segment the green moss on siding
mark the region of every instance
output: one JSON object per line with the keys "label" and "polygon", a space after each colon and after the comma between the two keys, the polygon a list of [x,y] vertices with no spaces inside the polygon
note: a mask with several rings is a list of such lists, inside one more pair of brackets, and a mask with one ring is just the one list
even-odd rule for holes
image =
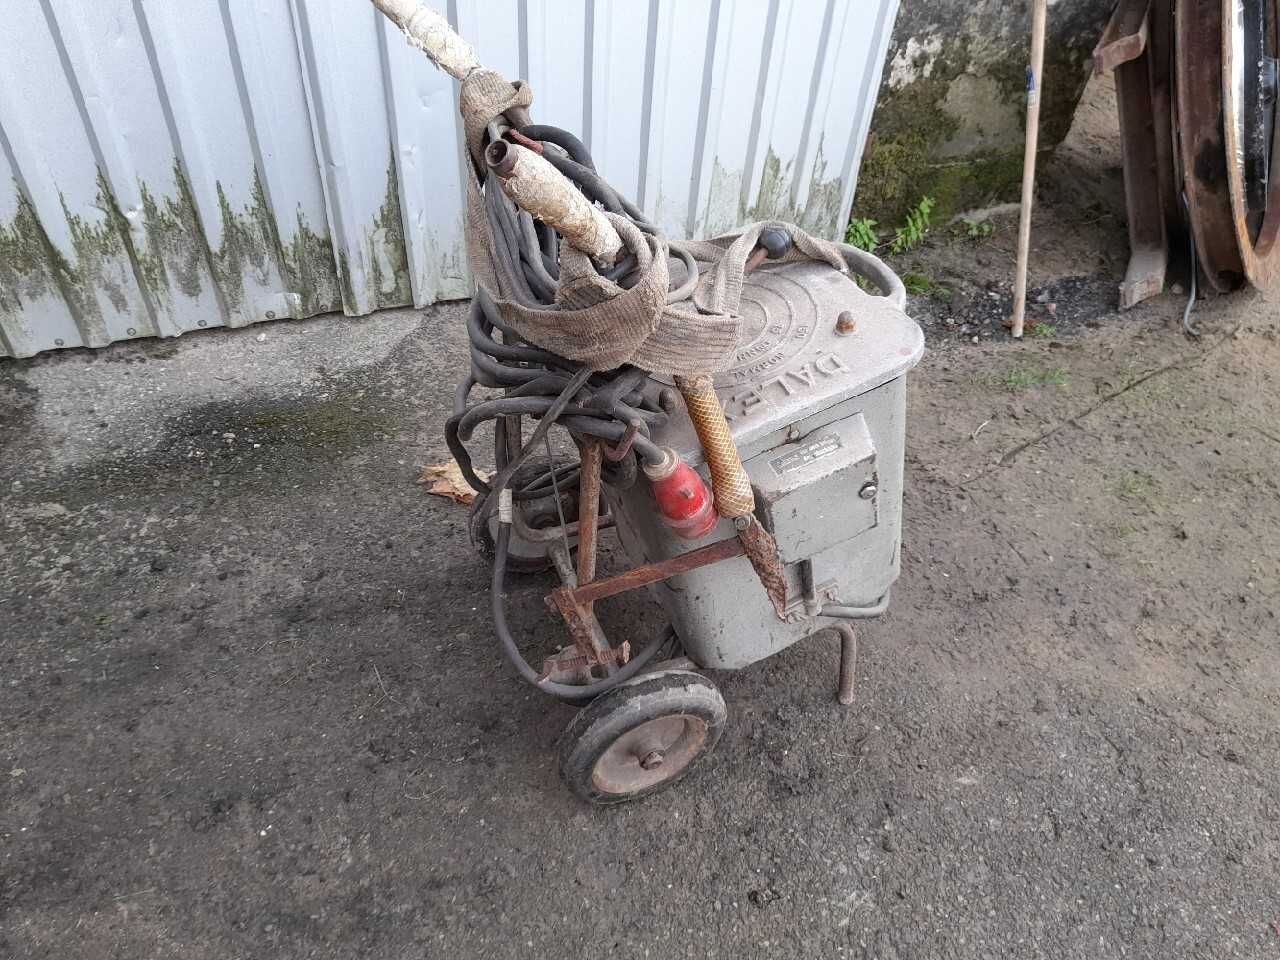
{"label": "green moss on siding", "polygon": [[138,266],[144,286],[159,299],[168,299],[170,285],[174,286],[188,297],[197,298],[201,291],[201,274],[206,271],[205,258],[207,252],[191,192],[181,167],[175,159],[173,169],[178,191],[177,196],[156,196],[145,182],[138,182],[142,200],[145,247],[136,251]]}
{"label": "green moss on siding", "polygon": [[841,207],[843,184],[838,171],[834,176],[828,176],[823,142],[819,140],[803,206],[794,201],[794,186],[797,175],[791,162],[784,165],[772,148],[767,151],[756,203],[749,208],[741,208],[738,222],[777,219],[797,223],[810,232],[834,236],[843,234],[842,223],[845,213]]}
{"label": "green moss on siding", "polygon": [[[196,299],[213,282],[227,311],[244,311],[247,283],[258,277],[266,290],[275,285],[275,274],[286,291],[298,295],[297,315],[308,316],[356,304],[352,273],[346,255],[336,255],[331,239],[313,230],[299,209],[286,243],[256,172],[251,201],[237,209],[220,182],[216,185],[221,237],[218,247],[212,249],[201,221],[187,177],[176,159],[173,164],[174,191],[162,195],[141,181],[141,224],[133,223],[125,216],[104,175],[98,173],[95,206],[107,215],[103,218],[73,212],[64,201],[61,210],[69,229],[72,249],[65,256],[53,245],[30,200],[13,184],[18,201],[15,216],[0,225],[0,314],[17,318],[26,300],[61,295],[90,345],[106,344],[108,336],[102,313],[108,300],[117,313],[126,313],[138,297],[129,280],[130,273],[155,304],[172,304],[177,294]],[[406,305],[413,301],[396,166],[388,162],[383,203],[364,231],[369,258],[367,301],[375,308]],[[145,333],[151,326],[143,317],[136,327]]]}
{"label": "green moss on siding", "polygon": [[282,242],[278,224],[268,201],[261,179],[255,170],[252,203],[245,212],[256,225],[258,232],[265,240],[288,289],[301,298],[300,314],[305,317],[342,308],[332,241],[314,232],[299,209],[295,215],[294,231],[288,245]]}
{"label": "green moss on siding", "polygon": [[52,244],[30,201],[14,181],[12,186],[17,198],[17,210],[10,222],[0,224],[0,311],[15,317],[22,309],[24,301],[57,295],[65,289],[74,289],[78,281],[72,266]]}
{"label": "green moss on siding", "polygon": [[96,206],[107,213],[106,219],[88,218],[71,213],[64,198],[59,198],[70,233],[73,259],[66,258],[54,245],[32,204],[15,181],[13,185],[18,207],[10,223],[0,225],[0,311],[15,317],[22,309],[24,300],[53,296],[62,296],[87,345],[104,345],[110,340],[98,295],[103,293],[116,311],[127,314],[129,302],[121,280],[120,261],[127,258],[127,249],[116,225],[117,210],[104,177],[99,172]]}
{"label": "green moss on siding", "polygon": [[[383,204],[374,220],[370,240],[373,251],[372,265],[373,299],[378,307],[404,306],[413,302],[399,193],[398,173],[392,146],[386,176],[386,185]],[[390,265],[389,276],[386,270],[386,264]]]}
{"label": "green moss on siding", "polygon": [[842,205],[845,185],[839,167],[828,176],[828,163],[825,153],[825,140],[820,140],[816,153],[807,198],[803,209],[796,211],[795,220],[808,231],[843,239],[845,221],[847,214]]}

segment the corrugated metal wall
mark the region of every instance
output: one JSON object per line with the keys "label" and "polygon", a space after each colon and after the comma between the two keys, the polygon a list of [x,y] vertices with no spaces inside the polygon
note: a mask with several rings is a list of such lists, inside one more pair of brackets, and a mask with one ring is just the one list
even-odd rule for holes
{"label": "corrugated metal wall", "polygon": [[[341,310],[349,315],[467,296],[469,288],[462,238],[459,135],[453,82],[436,70],[363,0],[25,0],[5,5],[6,29],[0,37],[0,355],[24,356],[55,347],[98,346],[123,339]],[[898,0],[448,0],[449,19],[473,42],[486,65],[532,82],[535,118],[581,133],[605,175],[674,234],[714,235],[749,219],[778,215],[835,236],[847,211]]]}

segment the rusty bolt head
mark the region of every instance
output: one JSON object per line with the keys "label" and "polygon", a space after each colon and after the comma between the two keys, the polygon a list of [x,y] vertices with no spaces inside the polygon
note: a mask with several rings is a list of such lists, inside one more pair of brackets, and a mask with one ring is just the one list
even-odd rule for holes
{"label": "rusty bolt head", "polygon": [[851,312],[846,310],[841,312],[838,317],[836,325],[836,333],[840,335],[849,335],[856,331],[856,321]]}
{"label": "rusty bolt head", "polygon": [[640,759],[640,766],[646,770],[651,770],[661,766],[665,759],[663,753],[657,750],[652,750]]}

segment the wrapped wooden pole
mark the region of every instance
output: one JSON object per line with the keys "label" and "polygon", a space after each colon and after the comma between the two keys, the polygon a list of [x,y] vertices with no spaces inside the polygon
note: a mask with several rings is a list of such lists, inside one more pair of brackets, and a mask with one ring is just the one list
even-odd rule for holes
{"label": "wrapped wooden pole", "polygon": [[601,264],[612,266],[623,246],[622,240],[602,211],[595,205],[547,160],[527,148],[497,139],[486,148],[485,159],[500,181],[507,196],[522,209],[551,226],[569,243]]}
{"label": "wrapped wooden pole", "polygon": [[452,29],[445,17],[416,0],[372,0],[375,6],[401,29],[410,45],[423,51],[441,69],[456,79],[462,80],[481,65],[473,47]]}

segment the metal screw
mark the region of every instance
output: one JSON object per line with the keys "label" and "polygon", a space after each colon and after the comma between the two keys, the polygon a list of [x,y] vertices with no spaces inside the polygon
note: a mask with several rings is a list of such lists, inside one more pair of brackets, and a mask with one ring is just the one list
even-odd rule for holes
{"label": "metal screw", "polygon": [[846,310],[841,312],[838,317],[835,330],[838,335],[849,335],[856,331],[856,321],[851,311]]}
{"label": "metal screw", "polygon": [[859,497],[864,500],[872,500],[877,494],[877,484],[873,481],[869,481],[863,485],[859,491]]}
{"label": "metal screw", "polygon": [[265,314],[267,320],[273,320],[277,317],[274,311],[269,310]]}
{"label": "metal screw", "polygon": [[59,338],[55,340],[55,346],[61,347],[65,345],[63,339]]}
{"label": "metal screw", "polygon": [[664,761],[664,756],[662,752],[657,750],[652,750],[639,760],[641,767],[646,770],[651,770],[661,766]]}
{"label": "metal screw", "polygon": [[136,336],[136,329],[131,327],[127,328],[126,332],[128,336]]}
{"label": "metal screw", "polygon": [[206,325],[206,321],[204,320],[198,320],[197,323],[198,327],[205,327]]}

